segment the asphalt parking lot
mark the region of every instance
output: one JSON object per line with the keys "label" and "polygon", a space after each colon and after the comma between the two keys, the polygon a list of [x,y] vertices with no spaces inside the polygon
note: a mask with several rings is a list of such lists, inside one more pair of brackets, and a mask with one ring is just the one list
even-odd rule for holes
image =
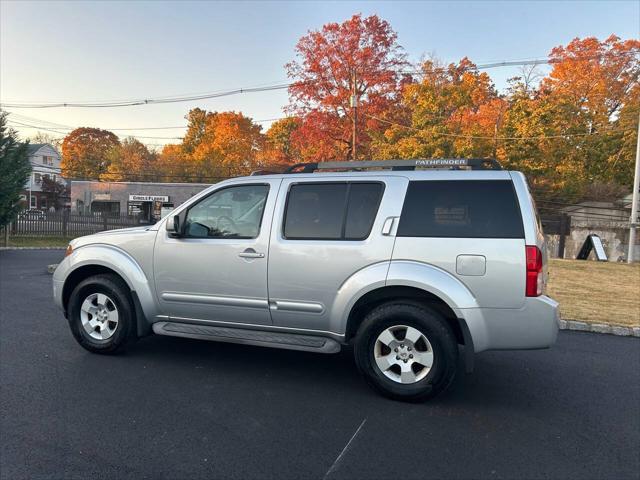
{"label": "asphalt parking lot", "polygon": [[61,314],[51,302],[51,280],[45,265],[59,261],[63,251],[0,251],[0,478],[260,478],[365,479],[490,478],[640,478],[640,339],[564,331],[553,349],[544,351],[488,352],[477,357],[475,373],[459,375],[451,390],[427,404],[403,404],[378,397],[360,380],[349,350],[333,356],[155,336],[147,337],[123,354],[109,357],[90,354],[75,343]]}

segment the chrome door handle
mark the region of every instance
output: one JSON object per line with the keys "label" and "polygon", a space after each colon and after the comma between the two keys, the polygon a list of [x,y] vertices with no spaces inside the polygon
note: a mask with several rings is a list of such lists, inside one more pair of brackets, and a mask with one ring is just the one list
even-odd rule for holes
{"label": "chrome door handle", "polygon": [[239,257],[246,258],[251,258],[255,259],[256,258],[264,258],[266,254],[257,252],[253,249],[249,248],[238,254]]}

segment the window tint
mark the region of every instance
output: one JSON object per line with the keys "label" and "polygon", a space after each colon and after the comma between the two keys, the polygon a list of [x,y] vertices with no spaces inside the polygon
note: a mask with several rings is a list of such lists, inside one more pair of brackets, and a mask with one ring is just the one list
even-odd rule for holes
{"label": "window tint", "polygon": [[343,215],[347,190],[347,184],[335,184],[325,183],[323,184],[305,184],[293,185],[289,192],[285,220],[284,237],[294,239],[341,239]]}
{"label": "window tint", "polygon": [[524,238],[522,220],[517,200],[511,181],[497,181],[414,181],[409,184],[402,212],[397,235],[403,237],[447,237],[470,238]]}
{"label": "window tint", "polygon": [[265,185],[248,185],[226,188],[218,191],[207,197],[189,209],[185,223],[185,234],[190,237],[207,238],[254,238],[258,236],[269,187]]}
{"label": "window tint", "polygon": [[382,192],[382,185],[377,183],[348,183],[312,183],[292,185],[288,195],[284,224],[284,236],[288,239],[348,240],[360,240],[366,238],[369,234],[377,212]]}
{"label": "window tint", "polygon": [[345,235],[346,239],[363,239],[367,237],[370,232],[377,213],[382,192],[382,184],[351,184],[350,193],[345,226]]}

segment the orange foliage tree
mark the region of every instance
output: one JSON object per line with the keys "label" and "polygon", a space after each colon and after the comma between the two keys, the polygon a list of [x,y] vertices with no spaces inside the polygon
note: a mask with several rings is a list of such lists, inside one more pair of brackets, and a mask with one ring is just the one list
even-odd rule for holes
{"label": "orange foliage tree", "polygon": [[422,64],[422,80],[405,85],[399,107],[394,111],[387,111],[387,118],[380,119],[380,124],[384,126],[384,133],[376,137],[373,143],[373,153],[376,158],[491,157],[497,154],[496,133],[506,107],[505,101],[499,97],[489,76],[476,70],[475,65],[466,57],[457,64],[441,65],[431,59]]}
{"label": "orange foliage tree", "polygon": [[110,131],[93,128],[82,127],[74,130],[65,137],[62,144],[62,158],[61,165],[62,175],[67,178],[97,178],[108,169],[111,161],[110,153],[112,149],[120,144],[117,136]]}
{"label": "orange foliage tree", "polygon": [[296,133],[299,129],[302,123],[301,119],[297,117],[287,117],[274,122],[267,131],[265,135],[264,147],[260,156],[262,164],[267,166],[272,165],[289,165],[299,163],[302,157],[297,143],[294,141]]}
{"label": "orange foliage tree", "polygon": [[166,146],[160,156],[159,165],[167,176],[187,176],[189,181],[208,181],[246,173],[260,165],[259,153],[262,148],[264,140],[260,125],[254,123],[252,119],[236,112],[210,112],[197,108],[190,111],[188,115],[189,125],[182,144],[178,146],[172,145]]}
{"label": "orange foliage tree", "polygon": [[358,113],[361,120],[357,142],[360,155],[364,157],[369,156],[370,129],[376,125],[371,123],[368,115],[378,115],[389,109],[400,91],[403,69],[407,65],[405,55],[397,42],[397,36],[389,24],[375,15],[364,18],[359,14],[342,23],[331,23],[324,25],[320,31],[311,31],[300,39],[295,49],[297,58],[285,66],[289,77],[295,81],[289,89],[291,103],[288,110],[301,118],[303,122],[293,135],[294,142],[305,160],[341,159],[350,158],[352,147],[352,133],[353,110],[350,105],[350,99],[353,94],[358,100]]}
{"label": "orange foliage tree", "polygon": [[638,120],[640,61],[640,40],[621,41],[618,37],[612,36],[603,41],[593,38],[575,39],[567,45],[554,48],[549,56],[553,66],[550,73],[533,92],[525,91],[522,84],[516,85],[511,94],[504,124],[503,134],[508,137],[520,137],[543,136],[548,138],[515,140],[504,143],[504,154],[512,167],[524,170],[536,181],[554,190],[581,196],[594,185],[613,183],[630,186],[635,152],[630,144],[635,145]]}
{"label": "orange foliage tree", "polygon": [[158,175],[155,163],[156,157],[155,153],[149,151],[145,145],[135,138],[130,137],[123,140],[121,144],[114,147],[110,150],[108,155],[109,165],[104,173],[100,175],[100,180],[111,181],[157,181]]}

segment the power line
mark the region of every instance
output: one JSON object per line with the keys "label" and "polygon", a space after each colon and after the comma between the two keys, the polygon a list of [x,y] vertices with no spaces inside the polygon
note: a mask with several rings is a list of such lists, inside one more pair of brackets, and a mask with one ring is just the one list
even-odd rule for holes
{"label": "power line", "polygon": [[[561,59],[551,58],[543,58],[526,60],[504,61],[481,64],[474,66],[470,66],[457,71],[467,71],[491,69],[494,68],[514,66],[543,65],[551,65],[567,61],[586,61],[600,59],[606,57],[621,57],[637,55],[640,53],[640,50],[631,50],[627,52],[612,52],[596,55],[570,57]],[[437,67],[431,69],[411,71],[401,71],[401,73],[418,75],[448,71],[448,67]]]}
{"label": "power line", "polygon": [[441,136],[457,138],[496,140],[506,141],[527,140],[537,140],[574,137],[593,136],[614,133],[623,133],[626,131],[620,130],[611,130],[592,133],[567,134],[529,137],[512,137],[490,136],[484,136],[459,134],[431,131],[425,128],[421,128],[410,126],[387,120],[362,112],[361,114],[377,121],[391,125],[396,126],[410,130],[421,132],[425,132],[435,136]]}
{"label": "power line", "polygon": [[207,99],[217,98],[246,93],[251,93],[262,92],[286,89],[298,83],[296,82],[262,87],[242,88],[221,92],[199,95],[176,97],[142,99],[138,100],[130,101],[100,102],[89,102],[85,103],[81,102],[43,103],[38,104],[34,103],[19,102],[13,103],[0,103],[0,107],[5,108],[53,108],[64,107],[97,108],[124,107],[143,105],[186,102]]}
{"label": "power line", "polygon": [[[301,85],[308,82],[292,82],[258,87],[240,88],[197,95],[183,96],[169,96],[134,100],[82,102],[47,102],[43,103],[17,102],[0,103],[1,108],[50,108],[67,107],[90,108],[100,108],[123,107],[156,104],[175,103],[217,98],[247,93],[254,93],[287,89],[296,85]],[[605,57],[623,57],[633,55],[637,55],[640,51],[634,50],[627,52],[613,53],[611,52],[599,55],[576,57],[561,59],[548,58],[544,59],[496,62],[466,67],[462,71],[480,70],[510,66],[519,66],[543,64],[553,64],[565,61],[582,61],[598,59]],[[440,67],[427,70],[423,69],[418,71],[399,71],[398,73],[422,75],[447,70],[447,67]]]}
{"label": "power line", "polygon": [[[51,131],[57,133],[63,134],[68,132],[74,130],[73,128],[57,129],[51,129],[44,127],[37,126],[24,123],[9,119],[8,122],[17,125],[25,127]],[[182,137],[166,137],[150,136],[146,136],[130,135],[136,138],[147,139],[175,140],[182,140]]]}
{"label": "power line", "polygon": [[[44,124],[45,127],[73,130],[81,127],[72,127],[74,126],[60,124],[37,118],[19,114],[10,111],[10,117],[17,117],[19,121]],[[164,127],[160,126],[144,127],[117,127],[113,128],[107,127],[85,127],[88,128],[100,128],[104,130],[115,131],[134,131],[151,130],[184,129],[190,126],[185,124],[186,125],[174,126],[168,126]],[[278,121],[289,117],[271,117],[273,118],[257,119],[250,119],[255,123],[266,123]]]}

